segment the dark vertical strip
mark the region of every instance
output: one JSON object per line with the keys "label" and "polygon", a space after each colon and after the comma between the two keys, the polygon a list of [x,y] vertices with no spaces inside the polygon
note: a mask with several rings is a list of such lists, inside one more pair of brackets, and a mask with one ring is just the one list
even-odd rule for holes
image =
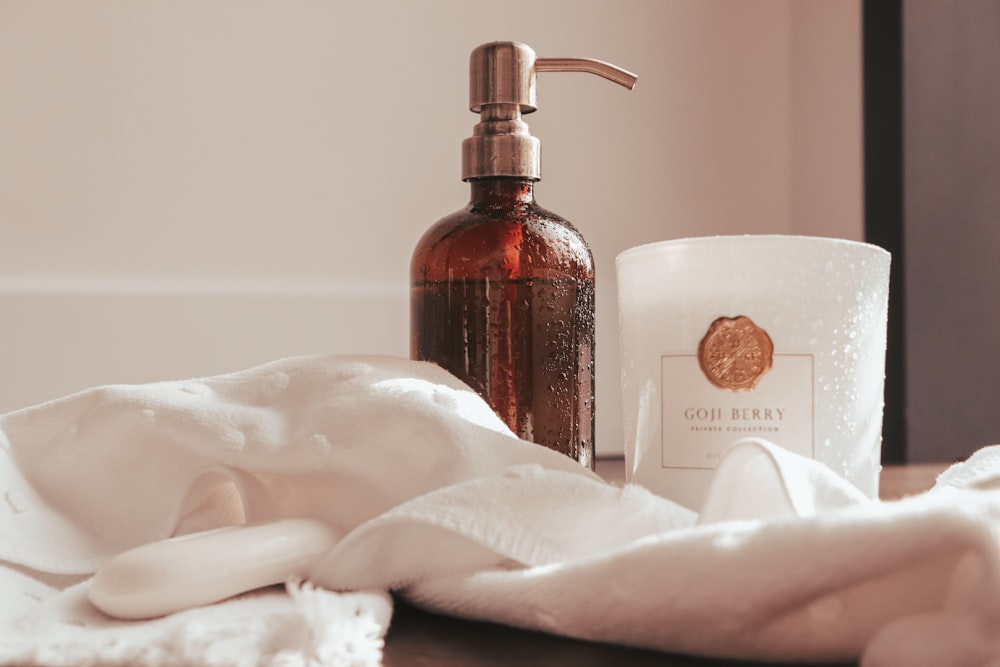
{"label": "dark vertical strip", "polygon": [[903,29],[902,0],[863,0],[863,86],[864,208],[866,240],[892,252],[891,283],[889,305],[885,409],[883,432],[882,462],[889,464],[906,462],[906,400],[904,309],[904,217],[903,74],[902,65]]}

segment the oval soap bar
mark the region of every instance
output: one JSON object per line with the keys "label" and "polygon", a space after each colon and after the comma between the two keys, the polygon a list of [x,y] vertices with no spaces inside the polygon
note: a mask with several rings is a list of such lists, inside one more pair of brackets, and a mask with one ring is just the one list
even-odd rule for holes
{"label": "oval soap bar", "polygon": [[123,619],[151,618],[218,601],[254,589],[284,582],[292,575],[306,575],[313,565],[335,545],[339,537],[331,527],[321,521],[309,519],[284,519],[271,522],[228,527],[171,538],[137,547],[115,556],[98,571],[91,583],[88,596],[92,603],[105,613]]}

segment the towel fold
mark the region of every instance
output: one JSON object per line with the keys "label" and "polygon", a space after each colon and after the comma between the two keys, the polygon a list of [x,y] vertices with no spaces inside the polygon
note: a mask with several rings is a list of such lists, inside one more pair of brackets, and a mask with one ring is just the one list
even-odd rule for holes
{"label": "towel fold", "polygon": [[[722,459],[700,516],[636,486],[613,487],[568,458],[516,438],[475,393],[436,366],[387,357],[306,357],[283,360],[239,373],[197,380],[99,388],[0,416],[0,664],[190,664],[376,664],[391,612],[390,589],[434,611],[587,639],[704,655],[775,661],[861,660],[864,665],[986,664],[1000,658],[1000,448],[987,448],[946,472],[931,491],[896,502],[870,501],[826,467],[758,439],[740,441]],[[128,547],[205,528],[282,517],[311,517],[326,521],[346,535],[316,566],[307,583],[295,582],[148,622],[114,622],[84,599],[90,576],[104,561]]]}

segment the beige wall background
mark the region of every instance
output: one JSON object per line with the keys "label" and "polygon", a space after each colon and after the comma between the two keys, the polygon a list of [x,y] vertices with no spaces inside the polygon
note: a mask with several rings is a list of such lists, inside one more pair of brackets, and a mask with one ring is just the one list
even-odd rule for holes
{"label": "beige wall background", "polygon": [[633,93],[586,75],[543,74],[539,80],[539,111],[526,119],[543,144],[543,180],[535,190],[541,204],[572,220],[591,242],[598,268],[598,452],[621,452],[614,257],[626,247],[667,238],[727,233],[790,233],[859,238],[862,232],[860,2],[837,0],[563,0],[494,2],[378,0],[364,2],[133,0],[52,1],[0,0],[0,411],[8,411],[98,384],[184,378],[236,370],[284,356],[312,353],[408,353],[408,257],[419,236],[433,221],[465,204],[468,187],[459,180],[459,146],[477,118],[467,111],[467,54],[479,43],[499,39],[524,40],[544,56],[590,56],[613,62],[640,74]]}

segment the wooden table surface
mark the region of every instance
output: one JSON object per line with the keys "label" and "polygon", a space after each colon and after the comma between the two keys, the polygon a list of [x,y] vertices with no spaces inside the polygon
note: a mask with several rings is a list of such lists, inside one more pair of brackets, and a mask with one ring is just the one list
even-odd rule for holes
{"label": "wooden table surface", "polygon": [[[521,665],[552,667],[656,666],[661,667],[753,667],[754,663],[693,657],[576,640],[492,624],[461,620],[428,613],[397,600],[395,612],[386,639],[384,662],[385,667],[457,666],[490,667]],[[932,486],[937,475],[945,468],[944,464],[887,466],[882,472],[880,495],[883,499],[895,499],[925,490]],[[625,475],[623,459],[598,460],[597,472],[610,482],[623,483]]]}

